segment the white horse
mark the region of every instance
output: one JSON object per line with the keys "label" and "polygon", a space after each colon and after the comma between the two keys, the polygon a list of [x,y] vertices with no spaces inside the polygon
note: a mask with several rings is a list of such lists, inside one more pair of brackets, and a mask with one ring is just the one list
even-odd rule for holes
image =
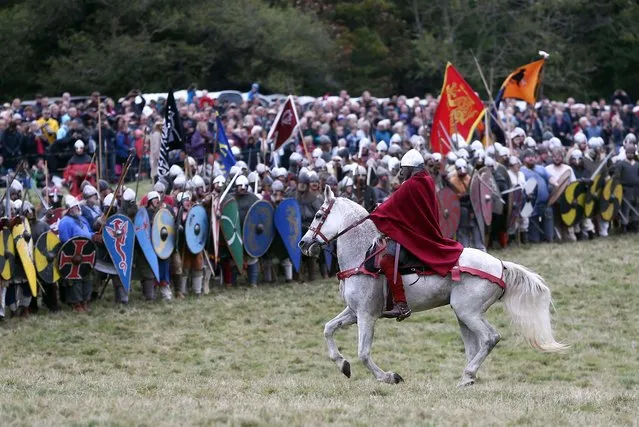
{"label": "white horse", "polygon": [[[568,347],[554,340],[550,316],[551,295],[548,287],[540,276],[520,265],[504,261],[503,279],[506,285],[506,291],[491,281],[462,272],[460,282],[454,282],[449,273],[445,278],[437,275],[419,276],[412,274],[402,276],[404,283],[413,284],[405,288],[407,299],[413,312],[422,311],[450,304],[456,314],[465,348],[466,364],[459,386],[474,385],[478,369],[501,338],[500,334],[485,318],[485,311],[499,299],[503,301],[515,327],[531,345],[541,351],[552,352],[563,350]],[[336,363],[342,373],[350,378],[351,372],[350,364],[338,350],[333,335],[337,329],[356,323],[358,327],[358,357],[379,381],[395,384],[404,380],[397,373],[383,371],[372,361],[371,354],[375,323],[384,309],[387,291],[383,274],[378,278],[363,274],[357,274],[340,281],[341,292],[347,306],[343,311],[325,325],[324,332],[330,359]],[[304,254],[316,256],[324,245],[336,239],[338,263],[342,271],[361,267],[367,250],[381,235],[362,207],[346,198],[336,198],[330,188],[325,186],[325,202],[315,216],[310,228],[300,241],[299,246]],[[489,257],[491,262],[499,262],[496,258],[473,249],[465,249],[462,256]]]}

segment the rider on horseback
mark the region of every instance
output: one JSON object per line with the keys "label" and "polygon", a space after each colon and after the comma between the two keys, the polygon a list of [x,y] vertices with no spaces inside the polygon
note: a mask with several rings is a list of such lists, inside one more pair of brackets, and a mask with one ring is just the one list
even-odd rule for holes
{"label": "rider on horseback", "polygon": [[389,237],[389,243],[380,265],[386,277],[393,299],[393,309],[382,314],[386,317],[393,317],[400,321],[410,316],[411,311],[407,303],[401,274],[397,270],[397,261],[404,256],[406,251],[423,263],[440,276],[446,276],[454,266],[463,250],[463,246],[457,242],[443,237],[439,225],[439,213],[434,182],[426,170],[423,157],[419,151],[412,149],[402,157],[400,165],[400,177],[402,184],[386,201],[370,214],[370,218],[381,232]]}

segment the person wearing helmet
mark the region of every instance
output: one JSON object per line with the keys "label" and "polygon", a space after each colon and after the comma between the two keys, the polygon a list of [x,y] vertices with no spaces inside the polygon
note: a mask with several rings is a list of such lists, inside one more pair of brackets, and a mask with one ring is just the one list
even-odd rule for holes
{"label": "person wearing helmet", "polygon": [[178,244],[172,256],[170,271],[173,276],[176,289],[176,298],[181,299],[185,298],[187,291],[187,287],[190,278],[193,293],[198,299],[202,294],[204,271],[204,261],[202,252],[195,254],[191,253],[186,244],[185,231],[185,226],[189,211],[194,204],[192,194],[186,190],[177,194],[177,198],[176,227],[177,225],[179,235]]}
{"label": "person wearing helmet", "polygon": [[373,189],[375,193],[375,198],[378,203],[382,203],[389,197],[390,193],[390,182],[389,178],[390,174],[386,169],[380,166],[375,170],[375,174],[377,178],[376,186]]}
{"label": "person wearing helmet", "polygon": [[[310,186],[311,182],[309,174],[305,171],[301,171],[298,179],[297,190],[297,199],[300,206],[302,221],[302,225],[303,229],[307,229],[313,221],[315,214],[321,207],[323,203],[323,198],[319,192],[311,189]],[[302,267],[303,271],[300,271],[300,280],[302,280],[303,274],[305,272],[309,281],[315,280],[315,271],[317,263],[314,258],[302,255]]]}
{"label": "person wearing helmet", "polygon": [[[156,299],[155,290],[155,278],[153,273],[146,264],[143,253],[136,253],[136,260],[141,260],[142,268],[146,270],[141,276],[141,281],[144,298],[148,301],[152,301]],[[160,291],[161,298],[166,301],[172,300],[172,294],[170,286],[170,261],[167,259],[162,259],[158,258],[159,276],[158,286]],[[141,206],[146,209],[150,221],[148,226],[151,231],[155,215],[163,207],[162,196],[155,188],[159,188],[156,183],[153,190],[148,193],[143,199],[146,202]]]}
{"label": "person wearing helmet", "polygon": [[198,175],[194,175],[191,181],[193,188],[193,201],[196,202],[198,201],[201,202],[205,199],[206,195],[206,187],[204,179]]}
{"label": "person wearing helmet", "polygon": [[[81,214],[80,202],[74,196],[68,195],[64,198],[67,209],[67,213],[60,221],[58,227],[59,238],[62,244],[75,237],[82,237],[93,240],[95,242],[101,242],[101,236],[97,233],[92,232],[91,226]],[[89,304],[93,288],[93,281],[90,274],[84,278],[76,280],[68,280],[64,282],[65,289],[64,293],[65,297],[64,301],[68,304],[72,306],[74,311],[80,313],[89,311]]]}
{"label": "person wearing helmet", "polygon": [[224,176],[225,175],[218,175],[213,181],[213,190],[215,194],[219,197],[223,192],[226,186],[226,180]]}
{"label": "person wearing helmet", "polygon": [[[490,239],[492,243],[498,243],[501,248],[505,248],[508,243],[508,225],[507,208],[504,204],[509,196],[499,197],[499,195],[511,188],[510,177],[508,173],[508,160],[510,155],[510,151],[507,147],[501,146],[496,150],[493,168],[493,196],[492,201],[493,210],[492,221],[490,231]],[[520,136],[523,142],[523,136],[524,134],[522,129]]]}
{"label": "person wearing helmet", "polygon": [[103,213],[101,208],[97,190],[93,185],[88,185],[83,188],[82,193],[84,204],[82,204],[81,209],[82,214],[91,226],[93,231],[98,231],[104,222],[101,218]]}
{"label": "person wearing helmet", "polygon": [[[236,190],[235,194],[235,198],[237,202],[240,221],[240,229],[243,229],[246,216],[251,206],[259,199],[257,195],[249,191],[249,181],[246,176],[240,175],[235,182],[235,186]],[[249,256],[245,251],[244,256],[247,266],[247,274],[249,284],[254,287],[257,286],[259,269],[259,259]],[[242,266],[235,266],[240,270],[244,267]]]}
{"label": "person wearing helmet", "polygon": [[411,311],[406,300],[401,274],[395,271],[395,260],[401,262],[410,255],[418,259],[438,274],[444,276],[448,274],[457,262],[463,248],[459,243],[444,238],[439,227],[439,215],[434,182],[426,170],[423,157],[417,150],[411,149],[401,158],[400,173],[401,186],[369,216],[380,232],[389,237],[389,243],[380,263],[385,275],[393,297],[393,309],[382,314],[387,317],[393,317],[400,321],[411,315]]}
{"label": "person wearing helmet", "polygon": [[532,150],[524,150],[523,157],[523,166],[522,171],[526,179],[535,179],[537,183],[535,202],[533,212],[529,218],[528,241],[532,243],[539,243],[543,237],[544,241],[552,242],[554,233],[553,222],[553,212],[552,207],[547,206],[550,192],[549,188],[550,182],[550,175],[546,169],[538,163],[537,154]]}
{"label": "person wearing helmet", "polygon": [[14,201],[22,199],[23,187],[23,186],[18,180],[14,179],[11,183],[10,188],[9,186],[8,194],[11,201]]}
{"label": "person wearing helmet", "polygon": [[[592,174],[592,171],[587,169],[585,163],[585,157],[583,153],[580,149],[576,149],[571,152],[569,162],[571,169],[572,167],[573,176],[578,181],[583,183],[586,189],[589,189],[592,184],[592,180],[590,178]],[[579,237],[580,240],[590,239],[594,238],[594,225],[591,219],[584,216],[579,221],[574,224],[574,234]]]}
{"label": "person wearing helmet", "polygon": [[261,179],[262,187],[259,195],[262,199],[267,201],[271,201],[272,188],[273,180],[270,176],[266,175],[264,175]]}
{"label": "person wearing helmet", "polygon": [[615,166],[614,177],[622,186],[623,190],[623,203],[621,207],[623,226],[623,232],[631,231],[635,232],[639,231],[639,217],[636,213],[639,208],[639,163],[637,159],[636,145],[631,142],[627,142],[623,148],[625,149],[625,159],[618,161]]}
{"label": "person wearing helmet", "polygon": [[[261,260],[265,283],[272,283],[276,282],[278,272],[277,267],[278,263],[283,269],[285,282],[290,283],[293,278],[293,265],[282,239],[278,232],[275,236],[268,250]],[[286,199],[284,186],[281,182],[276,180],[272,184],[270,202],[275,209]]]}
{"label": "person wearing helmet", "polygon": [[[40,237],[45,234],[50,230],[50,226],[45,221],[37,219],[35,208],[29,201],[24,201],[22,205],[22,214],[29,223],[31,232],[30,235],[30,241],[35,245]],[[40,284],[44,290],[43,295],[43,301],[46,307],[52,312],[56,312],[60,310],[57,295],[57,283],[49,284],[50,283],[41,282]],[[30,312],[37,313],[38,309],[37,298],[32,298],[30,306]]]}
{"label": "person wearing helmet", "polygon": [[[457,232],[457,239],[463,246],[477,249],[485,251],[484,238],[481,233],[470,199],[470,190],[471,176],[467,162],[463,159],[457,159],[454,166],[455,171],[447,176],[448,185],[453,189],[460,201],[460,220]],[[492,160],[492,159],[486,157],[485,161]]]}
{"label": "person wearing helmet", "polygon": [[[358,204],[362,206],[369,212],[370,212],[377,207],[377,200],[374,189],[369,184],[369,175],[366,167],[359,165],[354,165],[353,171],[354,189]],[[371,180],[373,177],[373,171],[371,170]],[[368,167],[372,169],[372,166]]]}
{"label": "person wearing helmet", "polygon": [[91,158],[85,151],[85,146],[83,141],[77,140],[74,145],[75,149],[75,153],[70,159],[63,173],[63,178],[65,182],[70,188],[70,192],[75,198],[81,195],[81,184],[84,180],[88,180],[91,184],[95,184],[96,167]]}

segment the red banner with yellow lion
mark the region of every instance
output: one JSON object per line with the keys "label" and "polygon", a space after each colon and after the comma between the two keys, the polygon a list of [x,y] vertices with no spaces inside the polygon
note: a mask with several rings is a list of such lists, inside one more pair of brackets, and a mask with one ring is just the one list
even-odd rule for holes
{"label": "red banner with yellow lion", "polygon": [[446,68],[444,80],[439,103],[435,112],[431,132],[431,146],[432,152],[447,153],[450,149],[449,137],[457,133],[467,142],[472,136],[474,129],[481,123],[484,112],[484,106],[481,100],[452,64],[448,63]]}

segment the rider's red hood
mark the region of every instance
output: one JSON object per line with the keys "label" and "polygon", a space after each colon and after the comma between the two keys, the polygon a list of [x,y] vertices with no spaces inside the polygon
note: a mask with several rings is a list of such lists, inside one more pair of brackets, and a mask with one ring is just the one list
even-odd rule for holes
{"label": "rider's red hood", "polygon": [[420,172],[406,181],[382,204],[375,211],[371,213],[370,217],[380,231],[399,243],[433,270],[444,277],[455,265],[463,249],[461,244],[453,240],[444,238],[441,232],[439,224],[439,212],[435,189],[434,182],[427,172]]}

